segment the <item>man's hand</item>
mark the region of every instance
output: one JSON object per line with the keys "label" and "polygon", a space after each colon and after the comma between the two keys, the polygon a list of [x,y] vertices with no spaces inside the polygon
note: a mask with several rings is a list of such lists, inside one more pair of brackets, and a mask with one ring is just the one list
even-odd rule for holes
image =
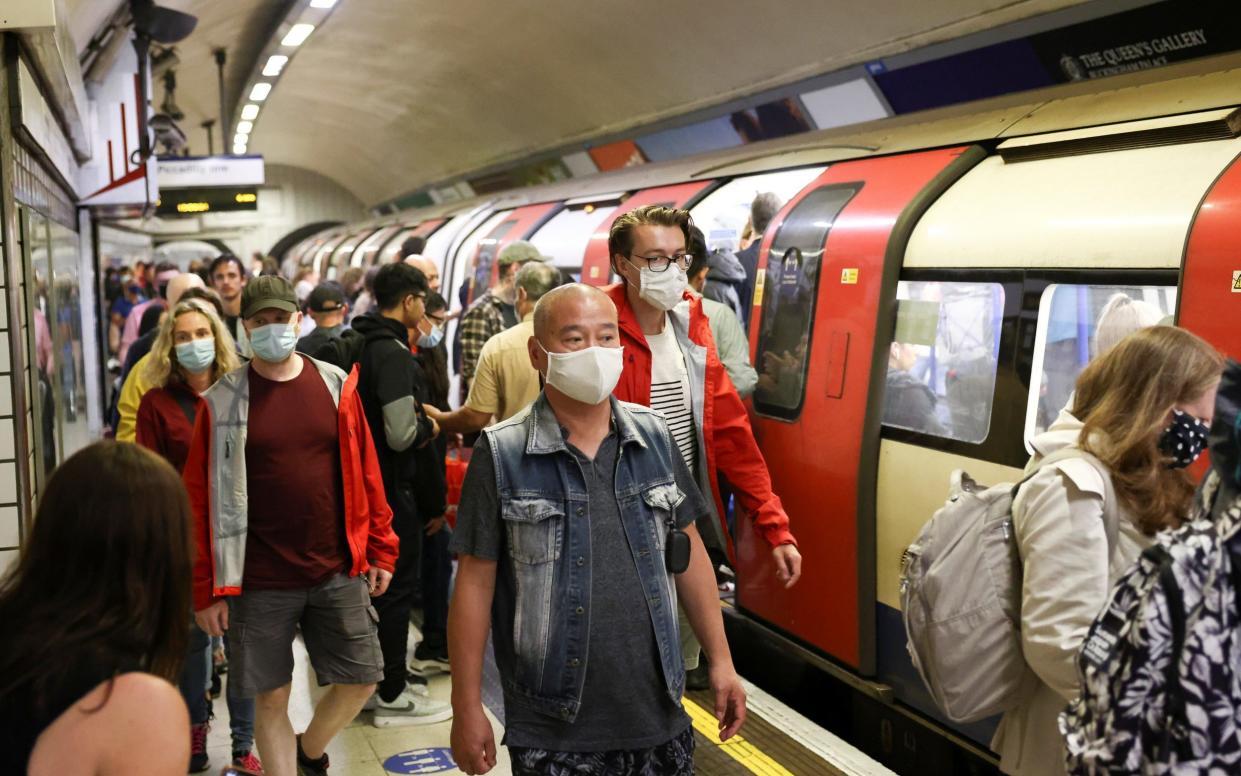
{"label": "man's hand", "polygon": [[446,526],[446,517],[442,515],[427,521],[425,532],[425,536],[432,536],[440,532]]}
{"label": "man's hand", "polygon": [[221,599],[204,609],[194,613],[195,620],[198,627],[209,635],[215,637],[222,637],[229,628],[229,611],[227,601]]}
{"label": "man's hand", "polygon": [[438,422],[445,413],[444,413],[432,404],[423,403],[421,406],[424,413],[430,418]]}
{"label": "man's hand", "polygon": [[714,696],[715,716],[719,722],[719,738],[721,742],[726,741],[739,731],[746,719],[746,694],[740,680],[731,664],[718,664],[712,661],[709,665],[709,680]]}
{"label": "man's hand", "polygon": [[383,595],[387,590],[393,574],[372,564],[366,574],[367,581],[371,597],[377,597]]}
{"label": "man's hand", "polygon": [[776,567],[776,575],[783,584],[785,589],[790,588],[797,583],[801,575],[802,557],[794,544],[783,544],[773,548],[772,552]]}
{"label": "man's hand", "polygon": [[475,703],[465,708],[455,708],[450,737],[452,754],[459,769],[468,775],[485,774],[496,765],[496,748],[493,731],[480,703]]}

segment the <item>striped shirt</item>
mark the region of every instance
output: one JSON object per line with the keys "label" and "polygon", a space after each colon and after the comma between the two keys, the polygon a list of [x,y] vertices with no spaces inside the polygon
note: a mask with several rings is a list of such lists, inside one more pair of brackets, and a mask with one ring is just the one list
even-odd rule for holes
{"label": "striped shirt", "polygon": [[651,399],[650,406],[663,414],[667,421],[672,435],[689,470],[695,471],[697,450],[696,443],[696,433],[692,411],[689,377],[684,358],[671,324],[666,322],[661,334],[647,334],[646,338],[652,354]]}

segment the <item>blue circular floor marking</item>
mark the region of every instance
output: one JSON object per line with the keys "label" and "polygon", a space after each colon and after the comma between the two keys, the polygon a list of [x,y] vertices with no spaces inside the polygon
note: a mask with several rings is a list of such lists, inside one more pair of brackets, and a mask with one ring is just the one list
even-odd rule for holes
{"label": "blue circular floor marking", "polygon": [[449,748],[435,747],[410,750],[391,756],[384,761],[383,766],[388,773],[401,774],[431,774],[454,770],[456,766]]}

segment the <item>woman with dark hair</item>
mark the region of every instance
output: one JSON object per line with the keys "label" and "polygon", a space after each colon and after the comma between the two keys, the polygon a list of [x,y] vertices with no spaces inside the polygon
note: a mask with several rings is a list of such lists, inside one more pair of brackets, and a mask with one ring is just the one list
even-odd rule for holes
{"label": "woman with dark hair", "polygon": [[49,480],[19,562],[0,583],[0,621],[6,624],[0,639],[0,773],[60,776],[64,774],[183,774],[189,757],[188,714],[176,686],[186,648],[192,549],[188,498],[178,473],[162,458],[136,445],[101,441],[68,458]]}

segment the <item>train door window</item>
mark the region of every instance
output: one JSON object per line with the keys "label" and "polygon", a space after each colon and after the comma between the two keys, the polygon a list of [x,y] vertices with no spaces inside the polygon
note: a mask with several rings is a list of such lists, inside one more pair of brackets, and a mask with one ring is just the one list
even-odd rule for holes
{"label": "train door window", "polygon": [[560,211],[534,233],[530,240],[542,253],[552,258],[553,265],[573,276],[575,280],[580,280],[581,271],[587,245],[599,226],[615,212],[616,204],[588,204],[568,206]]}
{"label": "train door window", "polygon": [[773,192],[785,203],[823,172],[826,167],[818,166],[746,176],[734,179],[712,192],[690,210],[695,223],[703,232],[711,252],[720,249],[735,252],[739,250],[742,231],[749,220],[751,203],[759,193]]}
{"label": "train door window", "polygon": [[976,444],[988,437],[998,363],[998,355],[1004,312],[1004,290],[1000,284],[973,282],[900,281],[897,294],[898,301],[895,333],[889,351],[882,421],[883,425]]}
{"label": "train door window", "polygon": [[1077,377],[1090,360],[1139,327],[1172,321],[1176,306],[1177,290],[1174,286],[1052,284],[1045,289],[1040,301],[1025,432],[1026,447],[1032,452],[1031,439],[1049,427],[1062,409],[1068,405]]}
{"label": "train door window", "polygon": [[493,265],[502,244],[518,221],[507,220],[497,224],[489,234],[478,243],[478,251],[473,260],[474,264],[470,275],[471,289],[467,298],[471,301],[477,299],[490,288]]}
{"label": "train door window", "polygon": [[380,265],[392,262],[396,260],[405,241],[416,232],[418,226],[416,225],[403,230],[398,234],[384,244],[379,252],[378,257],[375,263]]}
{"label": "train door window", "polygon": [[755,410],[765,415],[790,420],[797,419],[804,401],[810,339],[825,243],[836,217],[858,190],[859,186],[826,186],[809,193],[792,209],[776,234],[768,257],[763,294],[757,353],[760,376],[754,398]]}
{"label": "train door window", "polygon": [[343,271],[346,267],[351,266],[350,261],[352,255],[361,244],[365,238],[371,235],[373,230],[369,228],[352,234],[345,239],[333,252],[331,258],[326,280],[334,280],[339,272]]}
{"label": "train door window", "polygon": [[[453,270],[451,278],[453,298],[446,297],[451,305],[459,304],[464,310],[469,299],[469,286],[474,276],[475,264],[473,263],[477,256],[480,243],[513,211],[505,210],[492,214],[468,235],[458,247],[452,260]],[[461,295],[464,287],[464,296]]]}
{"label": "train door window", "polygon": [[387,242],[401,227],[395,225],[382,228],[363,241],[350,257],[350,267],[368,267],[374,263],[373,258]]}

